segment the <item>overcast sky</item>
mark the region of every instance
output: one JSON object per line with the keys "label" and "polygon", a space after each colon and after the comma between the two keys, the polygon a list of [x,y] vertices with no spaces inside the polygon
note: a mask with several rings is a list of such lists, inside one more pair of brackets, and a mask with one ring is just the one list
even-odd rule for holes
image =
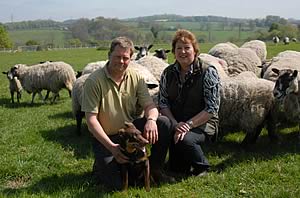
{"label": "overcast sky", "polygon": [[62,21],[70,19],[87,18],[91,19],[100,16],[107,18],[120,18],[118,19],[131,18],[141,16],[147,16],[159,14],[176,14],[186,16],[204,16],[211,15],[238,18],[263,18],[269,15],[276,15],[287,19],[288,18],[300,19],[300,0],[287,0],[283,1],[269,0],[145,0],[62,0],[0,0],[0,22],[5,22],[42,19],[51,19],[57,21]]}

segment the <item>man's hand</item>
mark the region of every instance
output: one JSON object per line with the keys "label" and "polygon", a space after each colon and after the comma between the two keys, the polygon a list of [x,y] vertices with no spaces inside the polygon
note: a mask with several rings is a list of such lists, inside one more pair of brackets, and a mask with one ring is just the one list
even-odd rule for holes
{"label": "man's hand", "polygon": [[150,119],[149,121],[148,119],[144,127],[144,129],[143,136],[148,140],[150,144],[155,144],[158,139],[158,131],[156,121]]}
{"label": "man's hand", "polygon": [[119,144],[114,144],[111,148],[110,150],[112,154],[118,163],[122,164],[125,163],[129,162],[128,160],[130,159],[124,155],[121,151],[121,148]]}

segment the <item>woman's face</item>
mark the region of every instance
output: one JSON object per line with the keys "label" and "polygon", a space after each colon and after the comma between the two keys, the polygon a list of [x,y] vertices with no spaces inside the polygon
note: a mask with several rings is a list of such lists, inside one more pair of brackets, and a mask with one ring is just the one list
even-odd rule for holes
{"label": "woman's face", "polygon": [[187,41],[188,42],[184,42],[180,40],[176,42],[175,49],[175,57],[176,59],[182,67],[188,67],[194,60],[196,53],[191,42]]}

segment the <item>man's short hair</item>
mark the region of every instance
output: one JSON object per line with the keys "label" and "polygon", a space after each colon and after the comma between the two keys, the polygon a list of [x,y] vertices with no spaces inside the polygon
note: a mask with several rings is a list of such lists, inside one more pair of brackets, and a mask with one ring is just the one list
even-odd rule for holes
{"label": "man's short hair", "polygon": [[114,39],[113,40],[111,43],[110,49],[108,53],[108,55],[109,57],[111,53],[115,50],[116,46],[119,46],[123,48],[129,48],[130,50],[130,58],[133,55],[134,51],[134,46],[132,40],[128,39],[130,38],[124,37],[118,37]]}

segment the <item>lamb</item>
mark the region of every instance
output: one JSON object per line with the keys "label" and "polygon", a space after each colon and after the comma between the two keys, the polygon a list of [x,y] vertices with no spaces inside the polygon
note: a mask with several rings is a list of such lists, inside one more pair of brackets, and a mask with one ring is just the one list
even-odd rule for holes
{"label": "lamb", "polygon": [[20,82],[17,78],[18,77],[13,77],[12,73],[7,71],[8,72],[3,72],[1,73],[6,74],[7,78],[9,81],[9,88],[11,96],[11,102],[14,103],[14,94],[16,91],[17,95],[17,101],[19,104],[21,97],[21,95],[23,88]]}
{"label": "lamb", "polygon": [[75,73],[71,65],[63,62],[44,62],[46,63],[29,66],[22,64],[18,64],[11,68],[11,71],[14,77],[17,77],[20,81],[23,87],[28,93],[32,93],[32,99],[31,104],[33,104],[36,93],[40,93],[43,89],[45,89],[54,93],[54,97],[52,99],[51,103],[53,103],[57,97],[59,92],[62,88],[66,88],[69,92],[70,97],[73,84],[76,79]]}
{"label": "lamb", "polygon": [[243,147],[255,142],[265,124],[267,125],[268,134],[271,140],[276,140],[277,138],[275,134],[276,118],[276,113],[277,109],[273,94],[274,82],[259,78],[252,72],[247,71],[241,73],[238,75],[221,81],[222,87],[220,95],[221,95],[221,100],[219,112],[220,126],[220,131],[221,135],[228,132],[239,131],[243,131],[247,134],[242,142]]}
{"label": "lamb", "polygon": [[289,50],[288,50],[278,54],[277,56],[272,58],[271,63],[263,67],[262,72],[262,77],[265,79],[270,80],[275,82],[277,80],[278,76],[279,75],[273,72],[273,68],[276,68],[280,70],[285,69],[293,69],[300,70],[300,52],[293,51]]}
{"label": "lamb", "polygon": [[259,77],[261,73],[261,69],[257,67],[262,65],[262,62],[255,52],[250,49],[246,48],[238,48],[231,44],[224,43],[222,44],[218,44],[211,49],[208,53],[209,54],[216,57],[220,58],[226,61],[228,65],[228,70],[229,76],[235,76],[244,71],[250,71],[254,72]]}
{"label": "lamb", "polygon": [[266,43],[262,41],[258,40],[252,40],[250,41],[245,43],[240,47],[243,48],[248,48],[254,51],[261,60],[263,62],[265,61],[267,56],[267,52]]}
{"label": "lamb", "polygon": [[135,62],[147,68],[154,76],[159,82],[160,78],[162,72],[168,65],[168,63],[167,63],[161,59],[154,56],[146,56],[142,58]]}

